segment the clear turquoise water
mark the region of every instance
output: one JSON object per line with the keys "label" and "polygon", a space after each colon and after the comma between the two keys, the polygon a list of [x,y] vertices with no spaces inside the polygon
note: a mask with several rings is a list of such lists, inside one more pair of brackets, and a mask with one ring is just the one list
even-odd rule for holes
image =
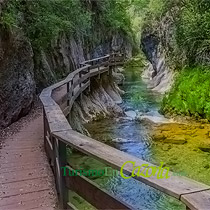
{"label": "clear turquoise water", "polygon": [[[155,159],[152,147],[152,142],[148,136],[146,125],[141,124],[140,122],[123,119],[105,119],[95,122],[89,123],[86,127],[93,138],[105,143],[118,149],[126,152],[147,161],[158,164]],[[164,194],[140,182],[133,179],[125,180],[119,174],[118,176],[106,178],[98,178],[97,182],[106,189],[124,201],[131,205],[134,209],[153,210],[159,209],[164,210],[180,210],[185,209],[185,206],[175,199]],[[159,108],[161,96],[147,89],[140,76],[140,69],[134,68],[125,72],[126,80],[124,84],[121,88],[125,91],[125,95],[123,97],[123,104],[121,105],[124,110],[137,110],[144,113],[150,112],[151,113],[156,113]],[[112,140],[116,138],[123,138],[123,143],[118,143]],[[87,163],[82,165],[86,167],[91,162],[87,156],[86,158]],[[97,162],[95,166],[97,169]]]}

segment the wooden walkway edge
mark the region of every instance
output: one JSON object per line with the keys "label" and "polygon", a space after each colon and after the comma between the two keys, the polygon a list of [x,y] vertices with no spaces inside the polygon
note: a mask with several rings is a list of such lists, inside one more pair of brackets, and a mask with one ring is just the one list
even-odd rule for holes
{"label": "wooden walkway edge", "polygon": [[24,126],[23,126],[19,132],[5,139],[4,140],[2,148],[0,150],[0,210],[22,210],[35,209],[52,210],[56,208],[57,204],[57,194],[54,185],[54,177],[44,150],[43,133],[43,118],[41,110],[37,118],[30,121]]}
{"label": "wooden walkway edge", "polygon": [[[73,131],[66,118],[70,117],[69,113],[70,113],[72,105],[78,96],[87,88],[91,88],[90,77],[104,73],[111,77],[112,73],[113,67],[124,62],[123,54],[112,54],[110,55],[87,61],[81,64],[82,67],[70,74],[66,79],[43,90],[40,96],[44,109],[45,146],[47,155],[53,164],[56,179],[55,179],[58,192],[60,205],[64,208],[72,207],[68,201],[68,190],[74,188],[75,191],[86,200],[96,207],[101,207],[102,204],[97,202],[104,200],[102,199],[106,196],[103,191],[83,177],[79,177],[84,181],[80,181],[80,189],[72,182],[71,177],[65,177],[61,176],[61,167],[68,167],[66,154],[67,146],[77,150],[87,155],[89,155],[114,168],[120,170],[121,166],[127,161],[135,162],[135,167],[144,164],[151,166],[154,166],[147,162],[111,147],[81,134],[75,131]],[[188,208],[193,209],[210,210],[210,186],[204,184],[185,177],[174,177],[171,172],[169,173],[170,179],[158,179],[152,176],[151,177],[135,176],[134,179],[142,182],[182,201]],[[108,200],[114,205],[108,209],[116,209],[117,206],[124,209],[132,209],[118,199],[109,194]],[[61,101],[57,101],[53,96],[53,92],[61,87],[65,87],[65,91]],[[123,173],[124,173],[130,176],[133,170],[133,164],[127,164],[123,169]],[[103,203],[104,209],[106,209],[108,201]],[[88,193],[83,190],[88,186],[89,190]]]}

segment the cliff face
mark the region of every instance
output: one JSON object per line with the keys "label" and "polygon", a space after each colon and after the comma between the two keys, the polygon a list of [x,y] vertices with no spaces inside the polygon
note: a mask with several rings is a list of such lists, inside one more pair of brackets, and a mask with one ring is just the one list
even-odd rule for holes
{"label": "cliff face", "polygon": [[6,31],[1,28],[0,31],[0,108],[0,127],[4,127],[13,122],[20,117],[25,115],[30,109],[35,93],[34,67],[33,58],[33,52],[32,48],[30,44],[23,35],[19,32]]}
{"label": "cliff face", "polygon": [[[176,28],[174,20],[174,16],[176,16],[178,12],[178,8],[174,7],[164,15],[161,20],[157,21],[152,24],[145,26],[142,35],[141,41],[142,49],[145,55],[149,62],[148,66],[145,69],[142,76],[148,84],[148,87],[152,89],[161,93],[164,93],[170,90],[172,84],[174,79],[174,71],[177,67],[177,62],[173,62],[178,58],[175,56],[177,52],[176,43],[175,32]],[[183,64],[184,56],[178,62],[181,67]]]}
{"label": "cliff face", "polygon": [[98,33],[99,44],[91,45],[91,48],[82,35],[81,36],[75,35],[68,35],[64,33],[60,33],[58,37],[53,41],[51,41],[49,48],[39,50],[35,49],[22,29],[16,29],[12,27],[7,28],[2,25],[0,28],[0,108],[0,128],[7,126],[29,112],[35,95],[40,92],[43,88],[63,78],[71,72],[78,68],[80,63],[86,59],[97,57],[111,52],[121,50],[126,52],[129,57],[132,51],[131,45],[127,39],[119,32],[109,32],[107,36],[103,34]]}
{"label": "cliff face", "polygon": [[38,92],[44,87],[48,86],[53,83],[57,81],[59,78],[63,78],[69,73],[77,68],[79,68],[79,64],[85,60],[97,57],[103,56],[113,51],[124,51],[128,57],[131,56],[132,50],[131,44],[125,39],[124,40],[122,36],[114,34],[108,39],[103,41],[101,44],[95,46],[91,49],[88,49],[86,45],[81,37],[73,38],[75,37],[69,37],[64,34],[63,33],[56,41],[51,44],[51,51],[43,51],[39,54],[34,56],[35,66],[34,70],[35,72],[35,78],[37,86]]}

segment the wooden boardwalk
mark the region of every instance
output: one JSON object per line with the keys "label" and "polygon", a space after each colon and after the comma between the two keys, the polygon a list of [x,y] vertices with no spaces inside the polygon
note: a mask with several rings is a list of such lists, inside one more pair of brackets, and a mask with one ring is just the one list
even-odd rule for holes
{"label": "wooden boardwalk", "polygon": [[15,210],[38,209],[48,210],[55,209],[57,202],[57,197],[54,185],[54,178],[45,153],[43,143],[43,117],[40,109],[40,115],[28,123],[16,134],[4,140],[2,147],[0,150],[0,210]]}
{"label": "wooden boardwalk", "polygon": [[[111,77],[112,71],[118,59],[117,55],[113,64],[111,55],[103,57],[84,62],[82,67],[71,73],[63,80],[43,90],[40,96],[44,109],[44,118],[40,110],[38,117],[34,118],[24,126],[14,135],[4,140],[3,146],[0,150],[0,210],[25,210],[32,209],[49,210],[58,208],[58,203],[54,183],[56,183],[59,202],[59,207],[63,208],[77,209],[69,202],[68,195],[69,189],[75,192],[82,197],[88,202],[98,209],[134,209],[110,193],[106,191],[89,179],[81,175],[73,177],[65,176],[61,176],[61,167],[66,167],[72,170],[67,163],[67,146],[91,156],[116,169],[120,170],[122,165],[128,160],[135,162],[137,166],[144,164],[153,165],[135,157],[83,135],[73,130],[65,116],[69,117],[72,106],[75,100],[88,88],[91,90],[91,82],[90,78],[94,76],[99,76],[104,73]],[[175,177],[169,172],[170,179],[157,179],[153,177],[139,176],[133,178],[142,182],[182,201],[188,208],[193,209],[210,210],[210,186],[195,181],[184,177]],[[127,164],[123,169],[123,173],[130,176],[133,171],[133,164]],[[49,165],[49,160],[54,170],[54,176]],[[109,63],[107,64],[107,58]]]}

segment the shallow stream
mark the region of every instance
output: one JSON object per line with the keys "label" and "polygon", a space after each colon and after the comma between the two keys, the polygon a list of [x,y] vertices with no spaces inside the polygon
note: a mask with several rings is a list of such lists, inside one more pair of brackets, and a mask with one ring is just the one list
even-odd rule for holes
{"label": "shallow stream", "polygon": [[[139,158],[158,165],[162,162],[169,166],[171,171],[180,172],[189,177],[205,183],[210,184],[210,179],[209,175],[210,169],[210,149],[208,150],[210,143],[209,133],[210,129],[209,124],[203,124],[195,122],[189,125],[187,124],[172,123],[159,125],[160,124],[151,124],[147,122],[142,122],[132,119],[136,111],[142,115],[149,115],[155,117],[161,117],[158,112],[160,105],[161,96],[148,89],[140,76],[140,68],[131,68],[125,71],[125,75],[126,79],[124,84],[121,88],[126,92],[123,98],[122,108],[130,117],[106,119],[87,124],[86,127],[93,138],[121,150],[133,155]],[[174,209],[186,209],[184,205],[175,199],[160,192],[133,179],[125,180],[119,175],[114,174],[110,168],[109,172],[110,176],[94,177],[90,178],[104,188],[132,206],[136,209],[166,209],[170,210]],[[105,165],[89,157],[76,152],[72,158],[76,167],[87,169],[104,169]],[[77,198],[76,204],[79,209],[91,209],[91,207],[85,204],[82,200]],[[151,132],[153,133],[151,138]]]}

